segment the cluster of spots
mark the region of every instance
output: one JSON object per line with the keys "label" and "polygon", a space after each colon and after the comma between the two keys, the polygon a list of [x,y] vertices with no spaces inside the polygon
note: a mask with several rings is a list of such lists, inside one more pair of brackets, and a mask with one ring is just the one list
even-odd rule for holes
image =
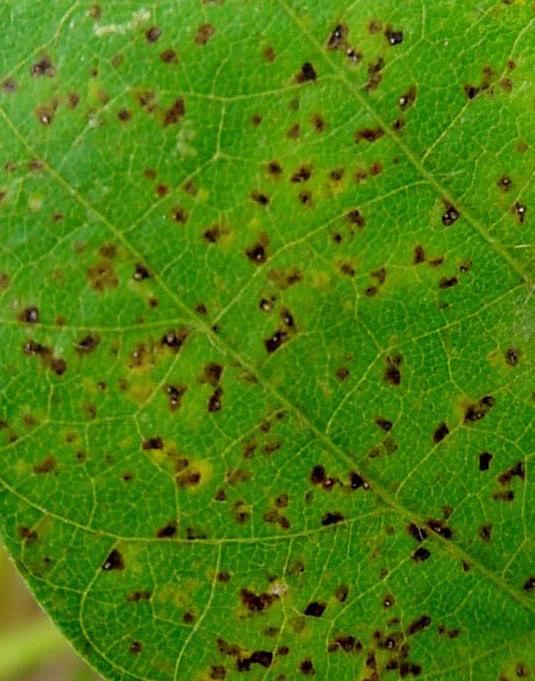
{"label": "cluster of spots", "polygon": [[222,408],[222,401],[223,389],[220,385],[220,380],[223,373],[224,369],[219,363],[211,362],[204,367],[203,374],[200,382],[208,384],[214,388],[213,392],[209,398],[207,405],[207,409],[209,413],[220,411]]}
{"label": "cluster of spots", "polygon": [[376,90],[381,82],[383,78],[383,70],[385,65],[385,61],[383,57],[378,57],[376,61],[368,64],[367,71],[368,79],[365,85],[365,89],[369,92]]}
{"label": "cluster of spots", "polygon": [[[407,533],[416,541],[420,544],[426,540],[428,536],[427,531],[413,522],[407,526]],[[426,548],[420,545],[412,554],[412,559],[417,563],[426,561],[431,555],[430,551]],[[429,521],[433,523],[433,531],[437,531],[434,528],[443,528],[441,521]],[[440,522],[440,525],[435,524]]]}
{"label": "cluster of spots", "polygon": [[[235,659],[235,669],[239,672],[247,672],[251,670],[252,665],[258,665],[265,668],[269,668],[273,660],[273,652],[265,650],[257,650],[248,655],[239,644],[230,644],[222,638],[217,638],[217,647],[219,652],[224,655]],[[225,678],[226,672],[225,667],[217,666],[212,666],[212,678],[217,679]]]}
{"label": "cluster of spots", "polygon": [[55,356],[51,348],[45,346],[40,343],[30,339],[23,344],[23,353],[29,356],[36,356],[40,358],[43,365],[57,375],[62,376],[67,370],[67,362],[62,358]]}
{"label": "cluster of spots", "polygon": [[290,528],[291,524],[288,518],[284,514],[284,510],[289,506],[289,499],[288,495],[284,493],[276,497],[274,501],[274,507],[263,514],[263,518],[265,522],[279,524],[280,528],[285,530]]}
{"label": "cluster of spots", "polygon": [[464,418],[465,423],[475,422],[481,420],[485,417],[495,404],[495,397],[488,395],[483,397],[476,403],[472,403],[468,405],[465,411]]}
{"label": "cluster of spots", "polygon": [[374,282],[364,290],[364,294],[369,297],[373,297],[377,295],[380,289],[384,284],[386,280],[387,276],[387,269],[383,267],[370,273],[370,277]]}
{"label": "cluster of spots", "polygon": [[504,501],[509,502],[514,500],[514,490],[510,489],[509,488],[515,477],[522,481],[525,480],[525,470],[523,462],[519,461],[510,468],[502,473],[497,477],[497,481],[502,488],[497,490],[492,493],[492,499],[495,501]]}
{"label": "cluster of spots", "polygon": [[327,49],[332,50],[338,50],[344,53],[346,57],[351,64],[358,64],[362,59],[363,55],[358,49],[350,44],[348,40],[349,33],[349,29],[346,24],[338,24],[332,31],[327,41]]}
{"label": "cluster of spots", "polygon": [[268,338],[264,340],[265,348],[268,354],[272,354],[281,347],[284,343],[288,341],[290,337],[296,333],[297,329],[296,323],[293,315],[291,311],[285,308],[283,308],[280,313],[280,317],[281,323],[278,329]]}
{"label": "cluster of spots", "polygon": [[117,248],[112,244],[105,244],[99,248],[100,260],[94,265],[88,268],[87,273],[87,277],[92,288],[101,294],[107,289],[112,289],[117,288],[119,284],[119,280],[113,267],[113,260],[117,254]]}
{"label": "cluster of spots", "polygon": [[[489,65],[482,68],[482,75],[479,85],[476,85],[469,83],[464,84],[463,89],[466,96],[469,100],[472,100],[482,93],[487,93],[490,95],[495,95],[495,86],[493,82],[493,79],[496,75],[494,70]],[[507,76],[505,76],[499,80],[498,83],[502,91],[508,94],[512,92],[513,88],[513,82],[511,78]],[[512,71],[516,66],[515,62],[510,59],[507,63],[507,68]]]}
{"label": "cluster of spots", "polygon": [[[323,465],[319,464],[312,468],[309,478],[313,485],[320,487],[325,491],[330,492],[337,486],[343,489],[347,485],[339,478],[328,475]],[[352,490],[362,489],[366,491],[370,489],[369,483],[356,471],[351,471],[348,476],[348,487]],[[333,524],[331,523],[324,523],[322,520],[322,524]]]}

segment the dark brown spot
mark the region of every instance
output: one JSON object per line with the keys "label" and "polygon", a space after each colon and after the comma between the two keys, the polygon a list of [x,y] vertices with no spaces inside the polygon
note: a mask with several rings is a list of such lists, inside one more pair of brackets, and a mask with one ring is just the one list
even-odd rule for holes
{"label": "dark brown spot", "polygon": [[409,635],[413,635],[429,626],[431,623],[431,619],[428,615],[423,615],[423,616],[412,622],[409,626],[407,631]]}
{"label": "dark brown spot", "polygon": [[385,363],[386,363],[386,368],[384,374],[384,379],[389,383],[394,386],[399,386],[401,382],[401,374],[399,368],[402,361],[401,357],[397,356],[391,357],[387,356]]}
{"label": "dark brown spot", "polygon": [[276,351],[284,342],[287,338],[287,334],[285,331],[277,330],[272,336],[264,341],[264,344],[268,353],[272,353]]}
{"label": "dark brown spot", "polygon": [[362,488],[362,489],[367,490],[370,488],[369,484],[359,473],[352,471],[349,476],[350,482],[350,487],[354,490]]}
{"label": "dark brown spot", "polygon": [[430,553],[427,549],[423,547],[420,547],[414,551],[412,555],[413,560],[416,562],[421,562],[425,561],[429,558],[431,554]]}
{"label": "dark brown spot", "polygon": [[176,64],[178,61],[178,57],[177,52],[173,49],[169,48],[161,52],[159,56],[160,56],[161,61],[167,64]]}
{"label": "dark brown spot", "polygon": [[333,50],[345,47],[349,30],[346,24],[338,24],[333,30],[327,42],[327,48]]}
{"label": "dark brown spot", "polygon": [[41,77],[43,76],[52,77],[56,74],[56,70],[49,56],[44,56],[41,60],[34,64],[31,69],[31,72],[34,77]]}
{"label": "dark brown spot", "polygon": [[452,529],[445,525],[443,521],[438,519],[428,519],[427,522],[427,526],[435,533],[446,539],[450,539],[453,534]]}
{"label": "dark brown spot", "polygon": [[346,215],[346,219],[349,224],[355,225],[360,228],[363,228],[365,225],[365,220],[361,214],[359,210],[355,209],[350,211]]}
{"label": "dark brown spot", "polygon": [[491,453],[487,452],[483,452],[479,454],[479,470],[482,471],[486,471],[489,469],[491,460],[492,460],[493,456]]}
{"label": "dark brown spot", "polygon": [[405,110],[412,106],[416,99],[417,90],[415,85],[411,85],[405,93],[401,95],[398,101],[398,104],[401,110]]}
{"label": "dark brown spot", "polygon": [[105,561],[102,566],[102,570],[106,571],[117,570],[123,570],[125,566],[121,553],[117,549],[113,549],[110,553]]}
{"label": "dark brown spot", "polygon": [[172,521],[160,529],[156,533],[157,538],[171,538],[175,536],[177,532],[177,525],[175,521]]}
{"label": "dark brown spot", "polygon": [[226,679],[226,671],[225,667],[220,665],[211,666],[210,673],[210,679],[220,681]]}
{"label": "dark brown spot", "polygon": [[205,45],[209,40],[215,32],[215,28],[210,24],[206,23],[199,26],[195,38],[195,42],[199,45]]}
{"label": "dark brown spot", "polygon": [[427,538],[427,534],[426,530],[420,527],[414,523],[410,523],[407,527],[407,531],[411,537],[420,543]]}
{"label": "dark brown spot", "polygon": [[171,330],[166,333],[161,340],[161,344],[166,347],[169,348],[175,352],[178,352],[184,343],[187,338],[188,334],[188,330],[183,328],[176,330]]}
{"label": "dark brown spot", "polygon": [[308,181],[310,178],[312,173],[312,169],[308,166],[302,166],[291,176],[290,181],[293,183],[299,183]]}
{"label": "dark brown spot", "polygon": [[300,671],[303,675],[308,676],[315,675],[315,670],[312,661],[309,659],[305,659],[300,663],[299,668]]}
{"label": "dark brown spot", "polygon": [[491,538],[492,530],[492,525],[489,523],[485,523],[479,528],[478,533],[479,537],[484,541],[486,542],[490,542]]}
{"label": "dark brown spot", "polygon": [[212,413],[216,412],[221,411],[222,407],[221,399],[223,392],[222,388],[218,387],[210,397],[207,406],[208,412]]}
{"label": "dark brown spot", "polygon": [[451,288],[457,285],[458,281],[457,277],[454,276],[449,278],[445,277],[441,278],[439,282],[439,288],[442,289],[446,289]]}
{"label": "dark brown spot", "polygon": [[495,404],[495,398],[491,396],[484,396],[479,402],[471,404],[467,407],[464,417],[464,422],[475,422],[484,418],[488,412]]}
{"label": "dark brown spot", "polygon": [[350,373],[349,369],[346,367],[339,367],[336,371],[336,377],[341,381],[345,380],[349,377]]}
{"label": "dark brown spot", "polygon": [[304,612],[305,615],[308,616],[319,618],[322,616],[326,608],[326,604],[324,603],[315,601],[308,604]]}
{"label": "dark brown spot", "polygon": [[385,134],[383,127],[378,127],[376,128],[364,128],[356,131],[355,136],[355,142],[358,143],[362,140],[372,143],[381,138]]}
{"label": "dark brown spot", "polygon": [[506,471],[498,476],[498,482],[503,486],[507,485],[511,483],[513,478],[517,477],[522,480],[526,479],[525,478],[525,472],[524,465],[522,461],[518,461],[516,464]]}
{"label": "dark brown spot", "polygon": [[433,442],[438,443],[442,441],[450,432],[448,427],[446,423],[442,422],[437,428],[433,434]]}
{"label": "dark brown spot", "polygon": [[276,161],[272,161],[268,164],[267,169],[269,174],[273,176],[278,176],[282,174],[282,168],[280,164]]}
{"label": "dark brown spot", "polygon": [[24,309],[20,314],[18,318],[21,321],[27,323],[35,323],[39,322],[39,309],[35,306],[30,306]]}
{"label": "dark brown spot", "polygon": [[117,115],[118,119],[122,122],[127,122],[132,119],[132,114],[130,110],[126,109],[122,109],[118,111]]}
{"label": "dark brown spot", "polygon": [[142,650],[142,643],[138,641],[134,641],[130,644],[129,649],[130,653],[135,654],[139,654]]}
{"label": "dark brown spot", "polygon": [[269,197],[265,194],[256,190],[255,190],[251,192],[251,199],[255,202],[262,206],[266,206],[269,205],[270,201]]}
{"label": "dark brown spot", "polygon": [[403,34],[401,30],[395,30],[390,27],[387,27],[384,34],[388,42],[392,46],[400,45],[403,41]]}
{"label": "dark brown spot", "polygon": [[323,526],[327,526],[341,522],[344,520],[344,516],[340,513],[336,512],[327,512],[322,516],[321,523]]}
{"label": "dark brown spot", "polygon": [[530,576],[525,582],[523,586],[524,591],[529,592],[533,591],[535,588],[535,576]]}
{"label": "dark brown spot", "polygon": [[392,429],[393,425],[393,424],[390,420],[380,417],[376,417],[375,420],[376,425],[380,428],[386,432],[388,432]]}
{"label": "dark brown spot", "polygon": [[49,455],[43,461],[38,464],[34,465],[33,472],[37,474],[43,474],[52,472],[56,470],[57,466],[57,462],[53,456]]}
{"label": "dark brown spot", "polygon": [[159,27],[153,26],[145,31],[145,35],[147,40],[152,43],[157,42],[161,35],[161,30]]}
{"label": "dark brown spot", "polygon": [[346,601],[349,593],[349,587],[346,585],[338,585],[335,589],[334,593],[337,600],[342,603]]}
{"label": "dark brown spot", "polygon": [[274,48],[271,46],[266,46],[263,50],[263,56],[265,60],[269,62],[273,62],[274,61],[276,56]]}
{"label": "dark brown spot", "polygon": [[168,126],[179,122],[185,114],[185,104],[183,99],[179,98],[164,112],[164,116],[163,121],[164,126]]}
{"label": "dark brown spot", "polygon": [[505,359],[507,364],[513,367],[518,364],[520,352],[517,348],[511,347],[505,353]]}
{"label": "dark brown spot", "polygon": [[164,448],[163,438],[157,436],[156,437],[152,437],[143,441],[142,446],[142,450],[160,450]]}
{"label": "dark brown spot", "polygon": [[441,219],[443,224],[448,227],[453,225],[459,218],[460,214],[454,206],[448,204],[446,210],[443,214]]}
{"label": "dark brown spot", "polygon": [[240,591],[240,600],[245,607],[252,612],[260,612],[270,607],[277,598],[277,596],[273,594],[267,593],[256,594],[248,589],[242,588]]}
{"label": "dark brown spot", "polygon": [[518,201],[517,200],[513,206],[512,211],[516,216],[520,224],[524,224],[527,211],[526,205]]}
{"label": "dark brown spot", "polygon": [[295,82],[301,84],[306,82],[315,81],[317,78],[317,74],[315,69],[313,65],[309,62],[305,62],[302,66],[300,71],[295,77]]}

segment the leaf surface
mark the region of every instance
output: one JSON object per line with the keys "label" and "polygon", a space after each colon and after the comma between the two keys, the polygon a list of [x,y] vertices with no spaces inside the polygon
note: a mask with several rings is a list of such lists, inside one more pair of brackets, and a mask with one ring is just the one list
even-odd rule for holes
{"label": "leaf surface", "polygon": [[1,299],[0,528],[8,547],[40,601],[82,654],[109,680],[302,679],[379,681],[397,678],[491,681],[535,676],[534,486],[533,273],[535,20],[533,6],[522,1],[338,2],[331,0],[202,0],[92,3],[16,1],[2,3],[0,114],[0,292]]}

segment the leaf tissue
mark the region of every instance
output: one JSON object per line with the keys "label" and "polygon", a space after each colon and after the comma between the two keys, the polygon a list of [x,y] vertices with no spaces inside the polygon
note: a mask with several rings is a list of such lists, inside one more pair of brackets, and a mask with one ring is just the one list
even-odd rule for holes
{"label": "leaf tissue", "polygon": [[5,543],[40,602],[77,649],[107,680],[119,681],[297,680],[384,681],[400,678],[445,681],[506,681],[535,678],[534,412],[535,8],[528,0],[162,0],[105,2],[5,0],[0,7],[0,525]]}

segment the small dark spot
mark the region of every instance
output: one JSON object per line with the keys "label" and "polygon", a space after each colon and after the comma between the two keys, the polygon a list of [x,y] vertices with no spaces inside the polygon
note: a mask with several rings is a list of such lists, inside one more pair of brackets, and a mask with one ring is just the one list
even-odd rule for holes
{"label": "small dark spot", "polygon": [[18,317],[20,321],[27,323],[37,323],[39,320],[39,309],[35,306],[30,306],[22,311]]}
{"label": "small dark spot", "polygon": [[497,184],[500,189],[505,192],[507,192],[511,189],[512,185],[512,179],[508,176],[504,175],[498,180]]}
{"label": "small dark spot", "polygon": [[130,645],[129,647],[129,651],[133,654],[139,654],[142,650],[142,643],[138,641],[133,641]]}
{"label": "small dark spot", "polygon": [[59,358],[53,357],[50,361],[50,368],[56,375],[60,376],[64,374],[67,368],[66,360]]}
{"label": "small dark spot", "polygon": [[484,418],[488,412],[495,404],[495,398],[491,396],[485,396],[477,403],[472,404],[468,406],[465,412],[464,419],[465,422],[473,422],[478,421]]}
{"label": "small dark spot", "polygon": [[294,123],[288,130],[286,134],[288,138],[292,139],[296,139],[300,137],[301,131],[299,123]]}
{"label": "small dark spot", "polygon": [[425,561],[429,558],[431,554],[430,553],[426,548],[422,547],[419,547],[413,552],[412,557],[415,562],[421,562]]}
{"label": "small dark spot", "polygon": [[132,114],[130,110],[126,109],[122,109],[118,111],[117,115],[118,119],[122,122],[127,122],[132,119]]}
{"label": "small dark spot", "polygon": [[327,512],[322,516],[321,523],[323,526],[327,526],[331,525],[336,524],[343,521],[344,517],[341,513],[335,512]]}
{"label": "small dark spot", "polygon": [[507,364],[513,367],[518,364],[520,352],[517,348],[511,347],[505,353],[505,360]]}
{"label": "small dark spot", "polygon": [[176,331],[174,330],[169,331],[162,337],[161,342],[164,346],[169,348],[175,352],[178,352],[184,343],[188,335],[188,331],[185,329],[180,329]]}
{"label": "small dark spot", "polygon": [[479,470],[482,471],[486,471],[489,469],[491,460],[492,460],[493,456],[491,453],[487,452],[483,452],[479,454]]}
{"label": "small dark spot", "polygon": [[479,528],[478,533],[479,537],[484,541],[486,542],[490,542],[491,538],[492,530],[492,524],[490,523],[485,523]]}
{"label": "small dark spot", "polygon": [[321,465],[315,465],[310,474],[310,479],[313,484],[322,484],[326,478],[326,473],[325,468]]}
{"label": "small dark spot", "polygon": [[57,467],[57,463],[54,457],[50,455],[45,458],[42,462],[33,466],[33,472],[37,474],[42,474],[49,473],[55,471]]}
{"label": "small dark spot", "polygon": [[356,271],[352,264],[348,262],[345,262],[340,264],[340,271],[345,275],[350,277],[354,277],[356,273]]}
{"label": "small dark spot", "polygon": [[450,539],[453,534],[452,529],[446,526],[442,520],[432,519],[427,520],[427,525],[432,531],[446,539]]}
{"label": "small dark spot", "polygon": [[263,244],[258,243],[246,249],[245,253],[248,258],[256,264],[262,264],[266,262],[267,257],[265,248]]}
{"label": "small dark spot", "polygon": [[456,208],[452,205],[448,205],[445,212],[443,214],[441,219],[443,224],[448,227],[453,225],[460,217],[460,214]]}
{"label": "small dark spot", "polygon": [[185,114],[185,104],[183,99],[179,98],[164,112],[164,116],[163,121],[164,126],[168,126],[179,122]]}
{"label": "small dark spot", "polygon": [[356,472],[351,472],[349,478],[350,476],[350,487],[354,490],[362,488],[362,489],[367,490],[370,488],[369,484],[361,475]]}
{"label": "small dark spot", "polygon": [[442,289],[446,289],[451,288],[457,285],[458,281],[457,277],[454,276],[449,278],[445,277],[441,278],[439,282],[439,288]]}
{"label": "small dark spot", "polygon": [[388,432],[392,429],[393,425],[393,424],[390,420],[380,417],[376,417],[375,420],[376,425],[380,428],[386,432]]}
{"label": "small dark spot", "polygon": [[308,181],[310,178],[312,173],[312,169],[308,166],[302,166],[291,176],[290,181],[293,183],[299,183]]}
{"label": "small dark spot", "polygon": [[262,122],[263,118],[261,114],[257,113],[251,117],[251,122],[253,126],[258,127]]}
{"label": "small dark spot", "polygon": [[372,143],[381,138],[385,134],[383,127],[378,127],[376,128],[364,128],[356,131],[355,136],[355,142],[358,143],[362,140]]}
{"label": "small dark spot", "polygon": [[349,593],[349,587],[346,585],[338,585],[335,589],[334,593],[337,600],[342,603],[346,601]]}
{"label": "small dark spot", "polygon": [[409,635],[413,635],[429,626],[431,623],[431,619],[428,615],[424,615],[410,624],[407,631]]}
{"label": "small dark spot", "polygon": [[387,594],[383,599],[383,606],[385,609],[389,609],[393,607],[395,604],[395,597],[391,594]]}
{"label": "small dark spot", "polygon": [[151,596],[152,596],[151,592],[147,590],[137,591],[128,594],[126,598],[127,602],[137,602],[145,600],[150,600]]}
{"label": "small dark spot", "polygon": [[76,342],[75,347],[76,351],[81,355],[85,355],[90,353],[95,350],[98,346],[100,342],[100,336],[97,334],[89,334]]}
{"label": "small dark spot", "polygon": [[169,48],[161,52],[159,56],[160,56],[161,61],[167,64],[174,64],[178,62],[178,55],[174,49]]}
{"label": "small dark spot", "polygon": [[524,591],[529,592],[535,590],[535,576],[530,576],[525,582],[523,586]]}
{"label": "small dark spot", "polygon": [[524,224],[527,211],[527,206],[518,201],[517,200],[513,206],[512,211],[517,217],[519,223]]}
{"label": "small dark spot", "polygon": [[442,422],[437,428],[433,434],[433,442],[437,443],[441,442],[450,432],[448,427],[446,423]]}
{"label": "small dark spot", "polygon": [[276,351],[283,344],[287,337],[287,333],[285,331],[277,330],[272,336],[264,341],[264,344],[268,353],[272,353]]}
{"label": "small dark spot", "polygon": [[514,500],[514,490],[508,490],[504,491],[494,492],[492,495],[492,499],[495,501],[499,501],[510,502]]}
{"label": "small dark spot", "polygon": [[415,85],[411,85],[405,93],[401,95],[398,101],[398,104],[401,110],[405,110],[413,105],[416,99],[417,90]]}
{"label": "small dark spot", "polygon": [[360,228],[363,228],[365,225],[365,220],[358,209],[353,209],[346,214],[346,219],[349,224],[355,225]]}
{"label": "small dark spot", "polygon": [[345,380],[349,377],[350,373],[349,369],[346,367],[339,367],[336,371],[336,377],[341,381]]}
{"label": "small dark spot", "polygon": [[207,406],[208,412],[212,413],[217,412],[222,410],[222,404],[221,399],[223,392],[222,388],[218,387],[210,397]]}
{"label": "small dark spot", "polygon": [[255,190],[251,192],[251,199],[255,202],[262,206],[266,206],[269,205],[270,201],[269,197],[265,194],[261,192]]}
{"label": "small dark spot", "polygon": [[52,77],[56,74],[56,70],[49,56],[44,56],[40,61],[34,64],[31,69],[31,72],[34,77],[40,77],[45,76]]}
{"label": "small dark spot", "polygon": [[333,30],[327,42],[327,48],[333,50],[345,47],[347,38],[349,31],[347,25],[343,24],[338,24]]}
{"label": "small dark spot", "polygon": [[282,168],[280,164],[276,161],[271,161],[267,166],[267,170],[270,175],[274,176],[278,176],[282,174]]}
{"label": "small dark spot", "polygon": [[218,665],[214,665],[216,666],[211,666],[210,673],[210,679],[220,681],[226,679],[226,670],[224,666]]}
{"label": "small dark spot", "polygon": [[7,78],[2,82],[0,86],[5,93],[13,93],[17,90],[18,86],[17,82],[12,78]]}
{"label": "small dark spot", "polygon": [[160,450],[164,448],[163,438],[159,437],[153,437],[143,441],[142,446],[143,450]]}
{"label": "small dark spot", "polygon": [[148,278],[151,276],[149,271],[143,264],[137,263],[133,276],[133,280],[140,281]]}
{"label": "small dark spot", "polygon": [[195,38],[195,42],[199,45],[205,45],[209,40],[215,32],[215,28],[210,24],[206,23],[199,26]]}
{"label": "small dark spot", "polygon": [[388,42],[391,46],[400,45],[403,41],[403,32],[400,30],[394,30],[390,27],[387,27],[384,34]]}
{"label": "small dark spot", "polygon": [[312,81],[316,81],[317,75],[316,71],[313,65],[309,62],[305,62],[301,68],[300,72],[295,76],[295,82],[300,84]]}
{"label": "small dark spot", "polygon": [[304,612],[305,615],[308,616],[319,618],[322,616],[326,608],[326,604],[321,602],[310,602],[307,606]]}
{"label": "small dark spot", "polygon": [[387,356],[386,359],[386,367],[384,375],[384,379],[389,383],[394,386],[399,386],[401,382],[401,374],[399,369],[402,359],[398,356],[393,357]]}
{"label": "small dark spot", "polygon": [[277,598],[274,594],[266,593],[256,594],[248,589],[242,588],[240,591],[240,599],[243,605],[249,610],[253,612],[260,612],[270,607]]}
{"label": "small dark spot", "polygon": [[517,477],[522,480],[526,479],[525,478],[525,472],[524,465],[522,461],[518,461],[515,465],[503,473],[498,476],[498,482],[502,485],[509,485],[512,481],[513,477]]}
{"label": "small dark spot", "polygon": [[157,531],[156,536],[159,538],[170,538],[176,535],[177,531],[177,525],[175,521],[169,523]]}
{"label": "small dark spot", "polygon": [[161,30],[159,27],[153,26],[152,25],[145,33],[146,38],[148,41],[152,43],[157,42],[161,35]]}
{"label": "small dark spot", "polygon": [[106,571],[117,570],[123,570],[125,566],[121,553],[117,549],[113,549],[105,561],[102,566],[102,570]]}
{"label": "small dark spot", "polygon": [[315,670],[312,661],[308,659],[305,659],[300,663],[299,668],[300,672],[304,675],[308,676],[315,675]]}
{"label": "small dark spot", "polygon": [[265,60],[269,62],[273,62],[274,61],[276,56],[274,48],[271,46],[266,46],[263,51],[263,56]]}
{"label": "small dark spot", "polygon": [[427,538],[427,534],[426,530],[420,527],[414,523],[410,523],[407,527],[407,531],[411,537],[415,539],[419,544]]}

